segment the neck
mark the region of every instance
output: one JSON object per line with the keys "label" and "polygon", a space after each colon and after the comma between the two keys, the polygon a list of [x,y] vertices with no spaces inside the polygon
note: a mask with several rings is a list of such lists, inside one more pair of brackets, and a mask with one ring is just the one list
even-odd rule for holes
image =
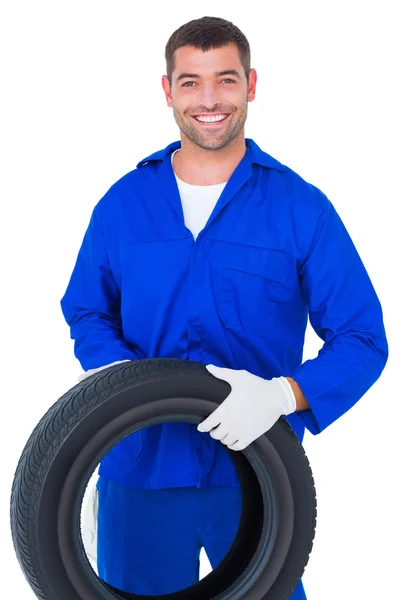
{"label": "neck", "polygon": [[174,155],[173,162],[173,168],[177,176],[184,181],[193,185],[213,185],[227,182],[246,152],[246,146],[244,137],[229,144],[226,148],[214,151],[200,148],[192,143],[182,135],[181,138],[181,149]]}

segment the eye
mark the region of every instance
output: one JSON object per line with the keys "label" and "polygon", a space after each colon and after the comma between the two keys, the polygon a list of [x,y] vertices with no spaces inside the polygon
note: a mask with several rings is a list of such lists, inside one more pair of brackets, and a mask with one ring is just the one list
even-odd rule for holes
{"label": "eye", "polygon": [[[182,87],[191,87],[193,86],[188,86],[188,84],[195,83],[194,81],[189,81],[182,84]],[[227,81],[232,83],[236,83],[236,81],[232,79],[225,79],[221,81]]]}

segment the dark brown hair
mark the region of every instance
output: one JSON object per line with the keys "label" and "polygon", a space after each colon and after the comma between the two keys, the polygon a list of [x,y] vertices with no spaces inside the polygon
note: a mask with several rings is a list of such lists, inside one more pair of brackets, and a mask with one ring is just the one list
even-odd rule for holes
{"label": "dark brown hair", "polygon": [[193,20],[181,26],[172,34],[167,43],[165,50],[165,54],[167,74],[170,86],[172,85],[172,74],[176,66],[174,53],[179,47],[190,46],[205,51],[220,48],[231,43],[236,44],[248,83],[249,79],[250,65],[251,58],[249,42],[243,33],[231,22],[221,18],[205,16],[201,18]]}

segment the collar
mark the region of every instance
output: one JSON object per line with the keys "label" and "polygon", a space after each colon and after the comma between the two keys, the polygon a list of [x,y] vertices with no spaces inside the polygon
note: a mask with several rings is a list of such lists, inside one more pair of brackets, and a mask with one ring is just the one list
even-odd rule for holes
{"label": "collar", "polygon": [[[281,171],[285,171],[286,167],[267,153],[261,150],[259,146],[250,138],[245,138],[246,147],[252,164],[255,163],[264,167]],[[181,141],[179,140],[170,144],[163,149],[154,153],[143,159],[135,167],[139,168],[150,162],[157,161],[162,161],[178,148],[181,148]]]}

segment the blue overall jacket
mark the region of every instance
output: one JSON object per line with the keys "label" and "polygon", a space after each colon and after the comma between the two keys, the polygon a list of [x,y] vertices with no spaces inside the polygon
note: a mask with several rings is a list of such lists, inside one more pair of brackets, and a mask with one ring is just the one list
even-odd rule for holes
{"label": "blue overall jacket", "polygon": [[[100,367],[119,360],[170,357],[248,371],[264,378],[291,376],[297,381],[311,408],[286,417],[301,441],[306,427],[312,434],[318,434],[350,409],[378,379],[387,361],[388,351],[381,305],[361,259],[333,204],[321,191],[259,148],[253,140],[245,138],[247,151],[231,175],[206,224],[196,240],[185,224],[179,193],[171,163],[171,153],[182,145],[180,140],[138,162],[137,167],[113,184],[94,208],[60,307],[74,341],[74,353],[84,370]],[[116,445],[102,460],[98,474],[122,484],[149,489],[189,486],[239,486],[235,468],[222,444],[189,423],[165,423],[139,430]],[[315,358],[302,362],[307,319],[324,344]]]}

